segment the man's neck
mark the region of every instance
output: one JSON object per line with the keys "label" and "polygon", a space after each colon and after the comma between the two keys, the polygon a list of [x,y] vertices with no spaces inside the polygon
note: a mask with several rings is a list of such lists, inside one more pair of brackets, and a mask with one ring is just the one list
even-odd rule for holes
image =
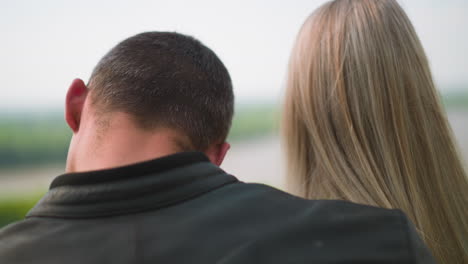
{"label": "man's neck", "polygon": [[167,129],[158,129],[154,131],[147,131],[137,127],[133,121],[125,114],[114,114],[104,128],[95,128],[91,126],[97,122],[92,123],[82,128],[87,130],[76,140],[79,142],[71,142],[75,145],[69,154],[69,158],[67,161],[67,172],[74,172],[98,170],[124,166],[161,157],[179,152],[180,150],[174,140],[177,135],[173,130]]}

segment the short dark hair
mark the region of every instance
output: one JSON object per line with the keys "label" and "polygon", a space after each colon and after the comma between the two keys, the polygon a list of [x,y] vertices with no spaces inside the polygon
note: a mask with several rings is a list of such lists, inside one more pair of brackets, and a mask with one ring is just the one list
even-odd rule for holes
{"label": "short dark hair", "polygon": [[153,129],[159,127],[166,127],[177,130],[187,135],[194,150],[204,151],[212,143],[226,139],[230,127],[234,109],[234,98],[231,79],[226,68],[214,52],[199,41],[192,37],[173,32],[145,32],[124,40],[106,54],[96,66],[91,76],[89,85],[91,92],[92,103],[103,112],[121,111],[129,114],[135,118],[137,124],[144,129]]}

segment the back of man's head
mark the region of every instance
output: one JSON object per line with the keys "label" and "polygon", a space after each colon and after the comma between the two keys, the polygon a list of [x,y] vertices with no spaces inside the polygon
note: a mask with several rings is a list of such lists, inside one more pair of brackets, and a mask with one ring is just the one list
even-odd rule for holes
{"label": "back of man's head", "polygon": [[170,128],[185,135],[190,141],[185,143],[188,150],[204,151],[210,144],[216,141],[223,142],[227,136],[231,123],[233,112],[233,93],[231,81],[228,71],[214,52],[192,37],[172,32],[148,32],[136,35],[125,40],[120,43],[104,56],[95,68],[90,79],[89,84],[91,103],[99,115],[104,115],[116,111],[126,113],[133,117],[137,126],[145,130],[153,130],[159,128]]}

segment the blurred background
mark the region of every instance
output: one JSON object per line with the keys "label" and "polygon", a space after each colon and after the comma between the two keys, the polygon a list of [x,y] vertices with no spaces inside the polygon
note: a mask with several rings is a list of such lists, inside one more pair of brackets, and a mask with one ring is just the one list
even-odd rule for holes
{"label": "blurred background", "polygon": [[[222,167],[243,181],[264,183],[283,189],[283,162],[278,133],[278,125],[288,56],[296,35],[302,23],[313,10],[326,1],[296,0],[181,1],[177,0],[127,1],[109,0],[99,1],[19,0],[14,1],[1,1],[0,16],[0,29],[2,33],[0,44],[0,82],[2,86],[0,96],[0,226],[22,217],[47,189],[51,180],[64,172],[64,163],[71,134],[63,119],[63,104],[67,88],[74,78],[82,78],[86,82],[95,64],[109,49],[125,38],[144,31],[174,31],[195,36],[216,52],[228,68],[234,83],[236,99],[236,112],[230,138],[232,147]],[[416,28],[430,60],[433,72],[461,150],[468,162],[468,21],[468,0],[400,0]]]}

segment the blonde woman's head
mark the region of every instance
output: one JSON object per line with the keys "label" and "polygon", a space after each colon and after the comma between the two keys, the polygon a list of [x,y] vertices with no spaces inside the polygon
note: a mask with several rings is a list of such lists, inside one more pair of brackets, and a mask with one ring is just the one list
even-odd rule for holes
{"label": "blonde woman's head", "polygon": [[436,257],[444,263],[461,263],[467,261],[468,217],[465,206],[468,202],[468,186],[467,179],[454,143],[451,131],[434,85],[425,52],[408,17],[395,0],[335,0],[327,3],[318,9],[306,20],[299,33],[290,60],[282,126],[288,164],[288,177],[291,190],[304,197],[318,199],[341,199],[389,208],[400,208],[411,218]]}

